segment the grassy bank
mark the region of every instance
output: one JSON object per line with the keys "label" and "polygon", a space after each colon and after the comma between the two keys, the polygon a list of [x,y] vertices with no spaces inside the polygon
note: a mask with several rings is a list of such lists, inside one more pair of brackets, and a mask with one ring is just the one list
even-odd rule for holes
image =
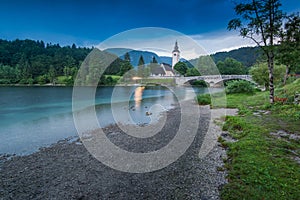
{"label": "grassy bank", "polygon": [[[221,193],[221,199],[300,199],[300,192],[299,188],[300,182],[300,144],[299,140],[300,132],[300,106],[289,104],[276,103],[274,106],[268,103],[268,92],[259,92],[254,95],[239,94],[227,95],[227,99],[228,107],[234,107],[239,109],[239,116],[227,117],[223,129],[233,138],[237,140],[236,142],[228,142],[223,138],[218,138],[222,145],[227,148],[228,159],[225,162],[225,167],[228,171],[228,179],[229,183],[222,188]],[[291,96],[300,90],[300,80],[277,90],[276,96]]]}
{"label": "grassy bank", "polygon": [[140,80],[135,81],[135,83],[144,84],[160,85],[175,85],[175,79],[173,78],[151,78],[147,77],[149,78],[144,78]]}

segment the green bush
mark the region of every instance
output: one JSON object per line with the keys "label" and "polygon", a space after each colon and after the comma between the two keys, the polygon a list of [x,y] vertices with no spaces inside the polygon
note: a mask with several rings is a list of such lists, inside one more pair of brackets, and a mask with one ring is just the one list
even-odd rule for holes
{"label": "green bush", "polygon": [[191,85],[196,86],[203,87],[207,87],[207,83],[203,80],[194,80],[196,81],[192,81],[191,84]]}
{"label": "green bush", "polygon": [[10,84],[12,82],[8,79],[0,79],[0,84],[5,84],[3,85],[7,84]]}
{"label": "green bush", "polygon": [[36,79],[36,82],[41,85],[46,84],[48,81],[47,75],[40,75],[42,76],[38,76]]}
{"label": "green bush", "polygon": [[248,94],[254,94],[255,92],[255,88],[250,82],[242,80],[238,80],[240,81],[233,81],[229,82],[226,88],[226,93],[229,94],[243,93]]}
{"label": "green bush", "polygon": [[201,95],[197,95],[197,101],[199,105],[210,105],[211,103],[211,99],[210,94],[199,94]]}
{"label": "green bush", "polygon": [[27,78],[29,79],[21,79],[19,83],[22,84],[27,84],[32,85],[34,82],[35,81],[31,78]]}

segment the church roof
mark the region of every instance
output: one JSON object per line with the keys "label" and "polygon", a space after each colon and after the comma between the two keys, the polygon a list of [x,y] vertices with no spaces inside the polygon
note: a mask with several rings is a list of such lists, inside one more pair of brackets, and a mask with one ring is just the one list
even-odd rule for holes
{"label": "church roof", "polygon": [[150,68],[151,72],[151,74],[160,75],[165,75],[165,71],[164,70],[160,65],[156,65],[156,66]]}
{"label": "church roof", "polygon": [[166,71],[172,71],[173,72],[171,65],[170,65],[166,63],[162,63],[162,64],[164,67]]}

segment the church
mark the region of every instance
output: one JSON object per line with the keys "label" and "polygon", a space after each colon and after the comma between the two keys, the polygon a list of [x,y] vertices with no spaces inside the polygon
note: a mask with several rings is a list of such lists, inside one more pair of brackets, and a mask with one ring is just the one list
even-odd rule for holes
{"label": "church", "polygon": [[174,69],[174,66],[179,62],[180,58],[180,53],[178,45],[178,44],[177,40],[175,43],[174,50],[172,52],[172,65],[170,65],[166,63],[162,63],[159,65],[155,67],[151,68],[151,75],[149,75],[153,77],[158,76],[167,76],[165,77],[171,76],[175,76],[177,75]]}

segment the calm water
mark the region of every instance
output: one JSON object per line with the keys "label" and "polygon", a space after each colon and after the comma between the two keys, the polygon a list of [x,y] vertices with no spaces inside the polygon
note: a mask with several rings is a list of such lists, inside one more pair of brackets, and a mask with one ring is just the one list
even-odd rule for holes
{"label": "calm water", "polygon": [[[72,87],[0,87],[0,154],[6,153],[13,154],[13,153],[22,155],[31,153],[37,150],[41,147],[50,145],[62,139],[77,135],[73,120],[72,109]],[[114,99],[115,105],[120,107],[117,110],[117,115],[120,116],[129,111],[131,119],[122,119],[122,123],[133,123],[137,124],[150,123],[155,120],[161,111],[172,108],[172,104],[177,102],[176,98],[169,89],[162,87],[118,87],[118,94]],[[113,87],[101,87],[97,89],[95,100],[96,104],[96,111],[99,123],[102,127],[115,122],[111,110],[111,98]],[[175,89],[181,97],[187,99],[191,98],[194,90],[192,88],[181,87]],[[199,88],[195,90],[198,93],[207,93],[207,89]],[[154,115],[148,116],[144,113],[151,111]],[[87,86],[84,90],[90,90]]]}

